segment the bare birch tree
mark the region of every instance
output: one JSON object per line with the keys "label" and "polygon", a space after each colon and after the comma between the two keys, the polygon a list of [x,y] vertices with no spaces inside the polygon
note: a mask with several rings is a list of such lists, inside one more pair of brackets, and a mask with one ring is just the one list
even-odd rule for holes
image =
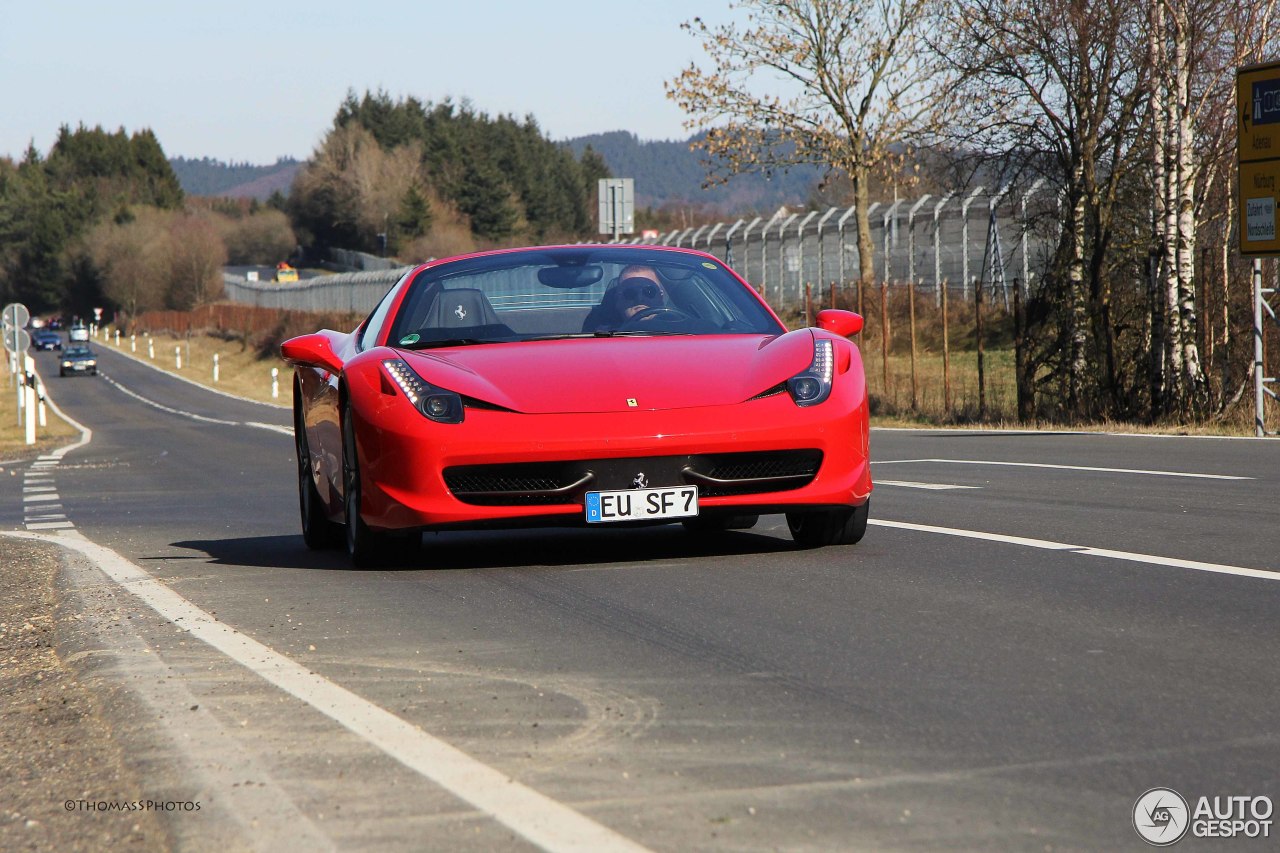
{"label": "bare birch tree", "polygon": [[1098,406],[1087,401],[1085,383],[1094,375],[1105,409],[1122,406],[1111,309],[1112,287],[1107,268],[1122,182],[1140,155],[1139,134],[1146,107],[1145,62],[1141,15],[1134,5],[1103,0],[949,0],[945,24],[940,29],[948,39],[947,56],[964,78],[965,119],[959,143],[985,149],[996,157],[1020,159],[1051,182],[1061,195],[1063,218],[1059,251],[1066,353],[1060,364],[1068,411],[1079,416]]}
{"label": "bare birch tree", "polygon": [[707,71],[692,64],[667,84],[667,94],[688,114],[687,129],[708,132],[698,144],[715,164],[707,180],[717,184],[738,173],[779,169],[801,164],[817,164],[848,176],[853,190],[860,278],[868,284],[876,279],[868,217],[870,178],[879,169],[896,165],[906,148],[927,136],[950,99],[944,97],[950,78],[940,63],[928,61],[926,38],[936,0],[745,0],[732,6],[747,10],[746,24],[711,26],[698,17],[683,27],[700,40],[712,63]]}
{"label": "bare birch tree", "polygon": [[1262,59],[1266,45],[1274,46],[1276,0],[1148,0],[1149,83],[1151,88],[1153,238],[1161,303],[1153,306],[1153,324],[1163,321],[1155,343],[1161,348],[1151,359],[1160,372],[1153,382],[1153,407],[1157,413],[1204,414],[1209,403],[1209,389],[1199,350],[1197,307],[1198,290],[1196,252],[1199,229],[1206,219],[1221,216],[1221,211],[1206,211],[1205,204],[1214,183],[1230,182],[1234,132],[1234,98],[1235,71],[1238,66]]}

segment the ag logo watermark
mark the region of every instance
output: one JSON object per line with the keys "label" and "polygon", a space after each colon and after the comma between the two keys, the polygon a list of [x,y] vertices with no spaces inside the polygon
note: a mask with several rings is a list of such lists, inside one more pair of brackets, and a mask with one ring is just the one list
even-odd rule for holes
{"label": "ag logo watermark", "polygon": [[1186,800],[1177,792],[1167,788],[1153,788],[1141,795],[1133,807],[1133,827],[1145,841],[1156,846],[1166,846],[1174,844],[1185,835],[1190,824],[1190,816]]}
{"label": "ag logo watermark", "polygon": [[1169,846],[1183,838],[1189,832],[1195,838],[1270,838],[1273,809],[1272,801],[1267,796],[1199,796],[1193,808],[1177,791],[1164,787],[1149,789],[1134,803],[1133,826],[1143,840],[1155,846]]}

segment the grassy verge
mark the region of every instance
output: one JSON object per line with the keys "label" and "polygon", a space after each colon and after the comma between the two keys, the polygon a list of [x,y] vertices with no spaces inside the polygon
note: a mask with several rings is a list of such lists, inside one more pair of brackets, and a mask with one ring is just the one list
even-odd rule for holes
{"label": "grassy verge", "polygon": [[67,443],[78,432],[54,413],[51,407],[46,406],[46,427],[37,427],[35,445],[27,445],[25,425],[19,421],[16,384],[11,384],[8,362],[0,358],[0,368],[4,371],[0,378],[0,461],[27,458],[43,453]]}

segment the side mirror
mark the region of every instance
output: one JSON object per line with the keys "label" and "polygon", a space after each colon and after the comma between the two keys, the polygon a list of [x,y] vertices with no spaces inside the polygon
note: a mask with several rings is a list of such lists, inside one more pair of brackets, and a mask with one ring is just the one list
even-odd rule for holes
{"label": "side mirror", "polygon": [[332,373],[340,373],[343,368],[343,362],[334,352],[330,337],[324,333],[314,333],[289,339],[281,345],[281,353],[283,358],[290,363],[296,365],[322,368]]}
{"label": "side mirror", "polygon": [[837,309],[827,309],[819,312],[817,316],[817,327],[844,337],[850,337],[860,332],[864,326],[864,320],[862,316],[854,312]]}

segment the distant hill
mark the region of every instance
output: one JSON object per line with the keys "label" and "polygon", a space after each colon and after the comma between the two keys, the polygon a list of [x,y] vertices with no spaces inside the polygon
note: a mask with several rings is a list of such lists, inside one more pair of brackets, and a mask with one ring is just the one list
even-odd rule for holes
{"label": "distant hill", "polygon": [[[707,175],[702,153],[689,150],[692,138],[681,141],[641,141],[632,132],[616,131],[573,138],[563,142],[579,159],[588,145],[602,156],[613,176],[636,178],[637,206],[657,208],[687,204],[728,214],[771,211],[782,205],[804,205],[823,174],[816,167],[800,167],[768,178],[757,174],[735,176],[725,185],[703,190],[701,186]],[[283,158],[271,165],[257,166],[246,163],[227,163],[209,158],[189,159],[178,157],[169,161],[184,191],[190,195],[266,199],[275,191],[288,195],[294,177],[303,164],[291,158]]]}
{"label": "distant hill", "polygon": [[757,174],[735,176],[725,185],[705,190],[701,188],[707,173],[703,152],[690,151],[690,143],[695,137],[682,141],[641,141],[632,133],[624,130],[573,138],[564,143],[579,157],[588,145],[601,155],[614,176],[636,178],[636,206],[659,208],[669,205],[690,204],[718,209],[727,214],[772,210],[783,204],[803,205],[823,175],[816,167],[803,167],[774,175],[771,179]]}
{"label": "distant hill", "polygon": [[264,201],[276,190],[287,196],[294,177],[303,164],[291,158],[283,158],[271,165],[257,166],[246,163],[226,163],[208,158],[190,159],[179,157],[170,159],[170,164],[184,192],[190,195],[219,197],[252,198]]}

